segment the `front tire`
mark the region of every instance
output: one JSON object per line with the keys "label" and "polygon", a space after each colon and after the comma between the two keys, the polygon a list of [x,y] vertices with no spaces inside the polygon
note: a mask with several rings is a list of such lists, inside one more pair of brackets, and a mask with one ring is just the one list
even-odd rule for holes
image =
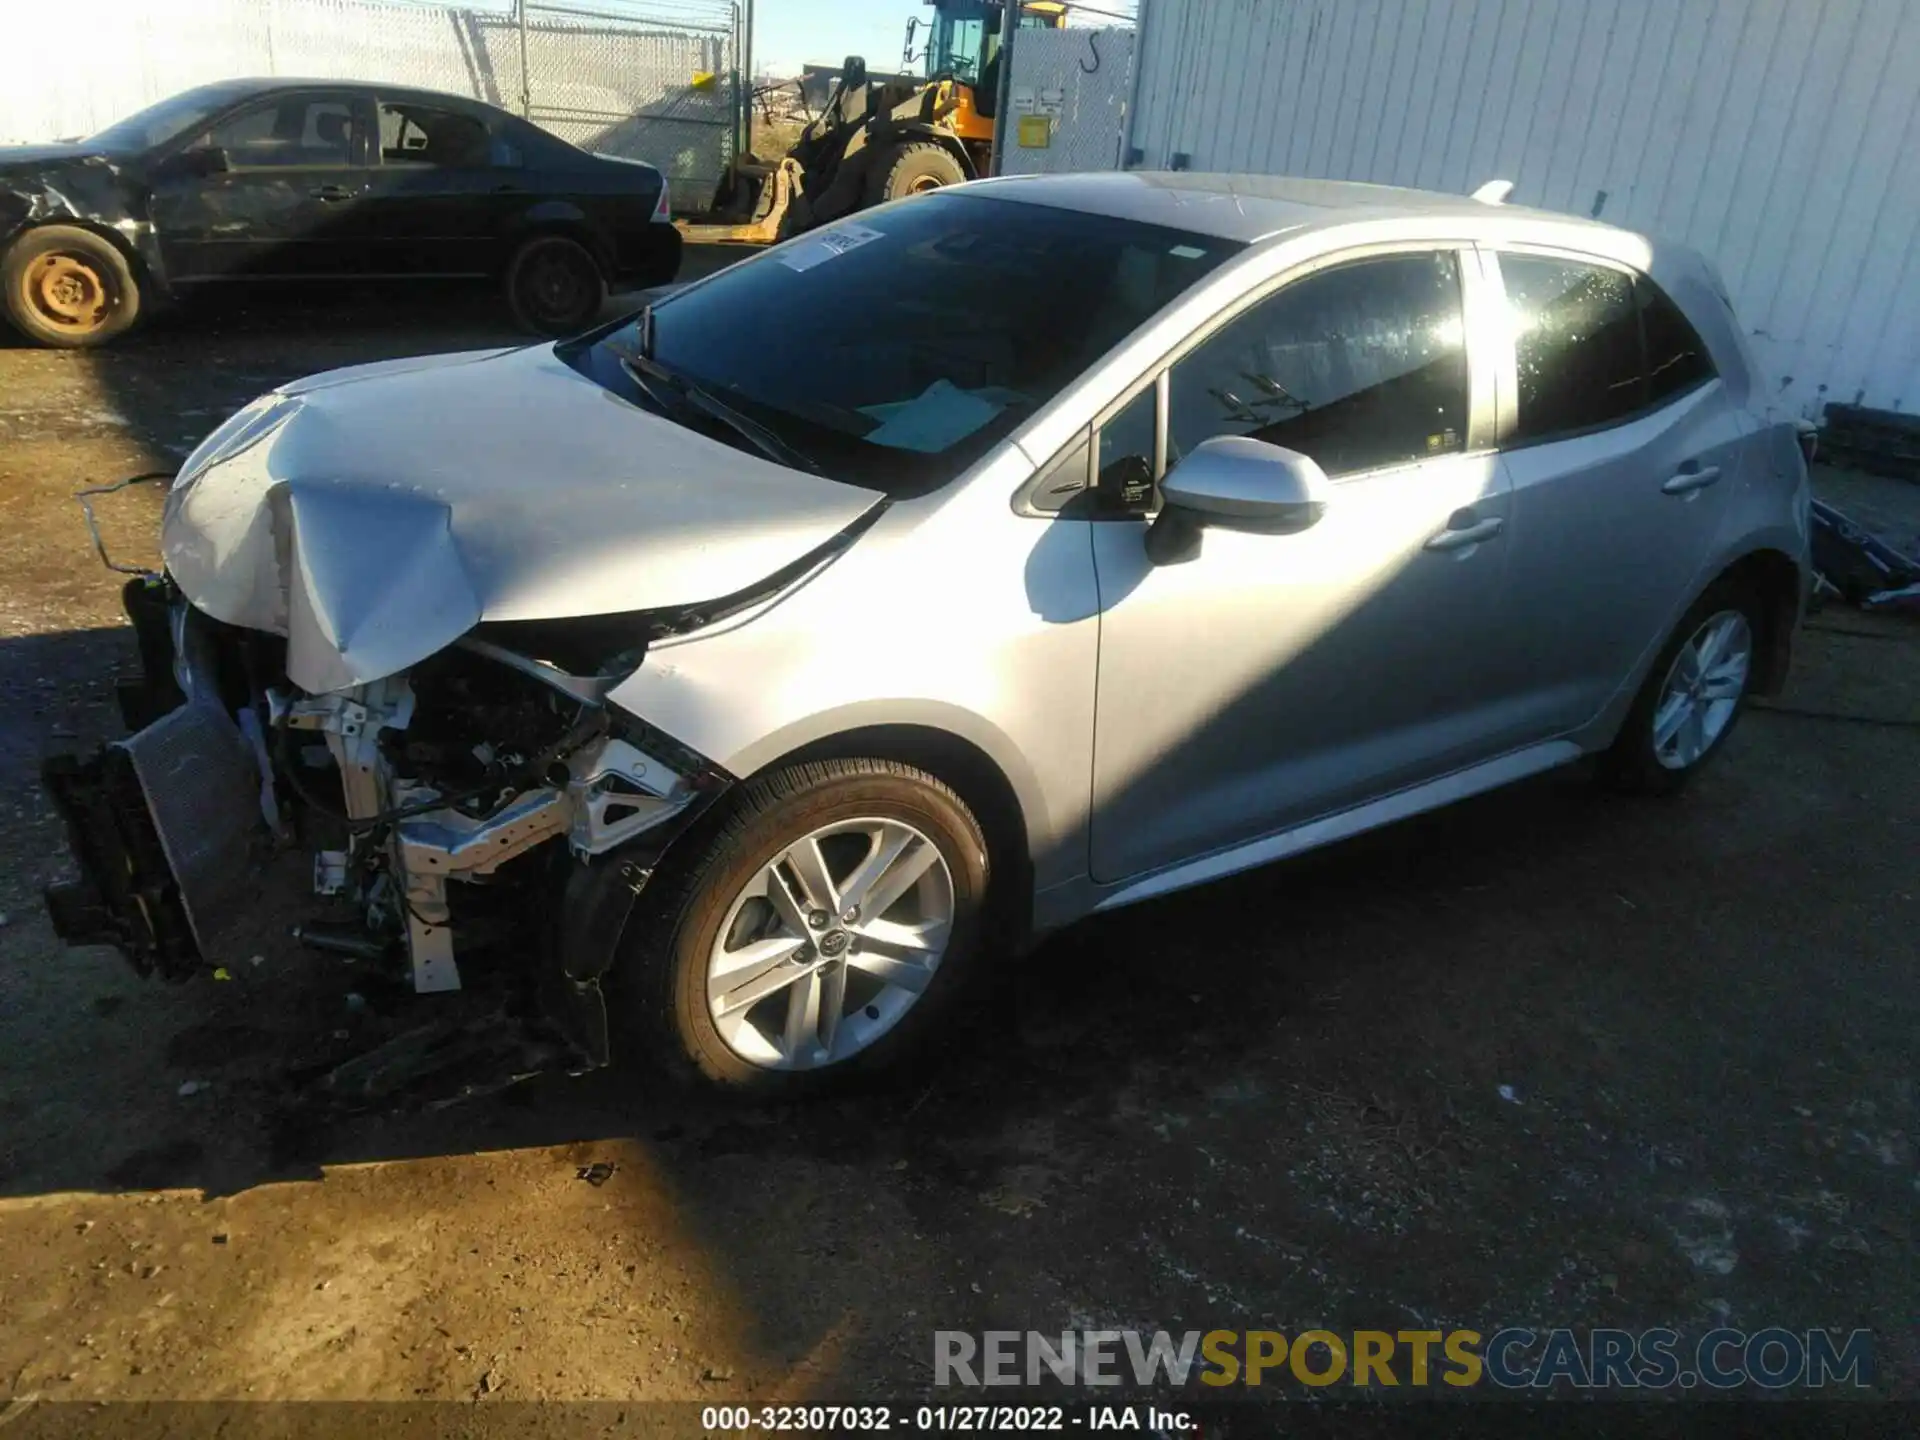
{"label": "front tire", "polygon": [[8,319],[27,338],[50,348],[80,348],[100,345],[131,328],[139,316],[142,301],[139,284],[125,255],[111,242],[96,233],[74,226],[46,225],[23,233],[0,259],[0,293]]}
{"label": "front tire", "polygon": [[576,334],[591,326],[606,301],[606,283],[598,263],[585,247],[564,235],[536,235],[518,248],[508,265],[505,280],[506,295],[517,324],[535,334],[558,338]]}
{"label": "front tire", "polygon": [[951,1008],[978,959],[989,871],[988,850],[979,823],[957,794],[933,776],[904,765],[874,760],[839,760],[795,765],[747,784],[702,844],[657,879],[631,923],[614,997],[630,1036],[677,1079],[767,1099],[808,1092],[846,1077],[887,1069],[921,1048]]}
{"label": "front tire", "polygon": [[1655,661],[1612,747],[1602,757],[1599,776],[1614,789],[1641,794],[1670,794],[1679,791],[1722,747],[1745,708],[1764,622],[1763,608],[1750,588],[1725,579],[1709,588],[1686,614]]}

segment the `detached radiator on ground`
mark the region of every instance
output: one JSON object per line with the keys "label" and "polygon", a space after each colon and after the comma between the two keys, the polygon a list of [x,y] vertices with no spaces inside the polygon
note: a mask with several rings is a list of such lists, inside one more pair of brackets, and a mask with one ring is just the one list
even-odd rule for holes
{"label": "detached radiator on ground", "polygon": [[236,725],[213,704],[189,703],[167,713],[126,740],[112,742],[88,759],[55,756],[43,765],[43,785],[65,821],[80,879],[47,887],[44,899],[58,935],[69,944],[109,944],[120,948],[139,973],[179,978],[228,958],[223,940],[254,892],[258,842],[264,838],[258,799],[260,781],[250,750]]}

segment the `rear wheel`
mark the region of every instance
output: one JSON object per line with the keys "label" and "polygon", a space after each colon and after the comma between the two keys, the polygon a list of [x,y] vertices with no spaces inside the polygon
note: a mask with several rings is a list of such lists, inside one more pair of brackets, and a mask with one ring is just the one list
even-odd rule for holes
{"label": "rear wheel", "polygon": [[1671,793],[1680,789],[1724,744],[1746,703],[1763,623],[1762,606],[1749,588],[1724,580],[1709,589],[1685,616],[1654,664],[1613,746],[1602,759],[1601,776],[1617,788],[1638,793]]}
{"label": "rear wheel", "polygon": [[673,1074],[738,1093],[775,1096],[808,1090],[849,1074],[885,1068],[915,1050],[949,1008],[976,958],[988,875],[987,848],[978,824],[959,796],[932,776],[900,764],[862,760],[796,765],[749,784],[707,843],[664,881],[645,914],[636,914],[615,993],[635,1038]]}
{"label": "rear wheel", "polygon": [[606,286],[599,265],[585,247],[563,235],[543,235],[530,238],[515,253],[506,272],[506,294],[515,319],[522,327],[541,335],[559,337],[577,333],[593,323],[605,302]]}
{"label": "rear wheel", "polygon": [[0,286],[8,318],[26,337],[48,347],[74,348],[99,345],[130,328],[138,317],[141,298],[138,283],[125,256],[109,240],[79,227],[52,225],[29,230],[14,242],[0,261]]}
{"label": "rear wheel", "polygon": [[921,194],[941,187],[963,183],[967,177],[959,162],[941,145],[927,140],[899,145],[877,157],[870,172],[868,199],[870,205]]}

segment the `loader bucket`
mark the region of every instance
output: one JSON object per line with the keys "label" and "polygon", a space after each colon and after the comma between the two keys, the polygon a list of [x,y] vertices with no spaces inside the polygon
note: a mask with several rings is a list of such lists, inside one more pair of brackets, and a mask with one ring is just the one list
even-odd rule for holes
{"label": "loader bucket", "polygon": [[674,222],[688,244],[769,244],[779,238],[780,226],[801,186],[801,169],[792,158],[784,158],[769,167],[745,161],[735,166],[729,176],[725,203],[709,212],[685,216]]}

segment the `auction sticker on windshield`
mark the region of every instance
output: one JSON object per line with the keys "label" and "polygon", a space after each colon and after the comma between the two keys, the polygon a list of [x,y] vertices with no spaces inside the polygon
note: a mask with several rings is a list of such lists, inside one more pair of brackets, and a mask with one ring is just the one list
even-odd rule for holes
{"label": "auction sticker on windshield", "polygon": [[814,237],[780,256],[781,262],[796,271],[805,271],[875,240],[883,238],[882,232],[858,225],[845,225]]}

